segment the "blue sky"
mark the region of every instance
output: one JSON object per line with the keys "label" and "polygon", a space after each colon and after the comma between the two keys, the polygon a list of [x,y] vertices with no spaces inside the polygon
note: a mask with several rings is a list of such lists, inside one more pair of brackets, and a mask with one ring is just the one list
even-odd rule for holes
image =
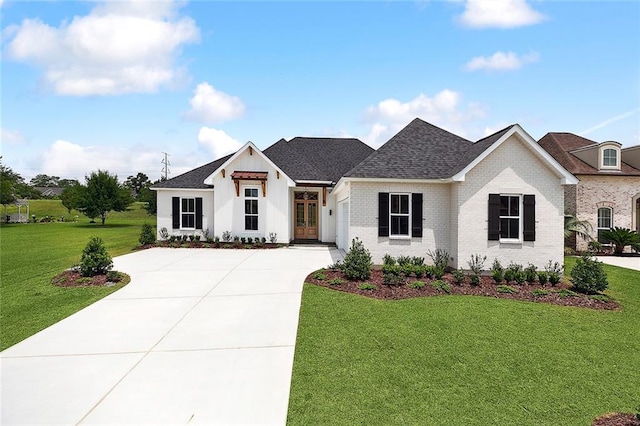
{"label": "blue sky", "polygon": [[640,1],[453,0],[449,1],[307,2],[119,1],[115,2],[27,1],[0,0],[2,35],[1,104],[2,162],[29,179],[39,173],[79,179],[101,167],[124,179],[141,171],[154,180],[160,177],[162,152],[170,153],[171,177],[233,151],[249,140],[263,149],[280,139],[301,136],[350,136],[378,147],[416,116],[474,141],[517,121],[537,140],[549,131],[567,131],[598,141],[617,140],[625,146],[640,145]]}

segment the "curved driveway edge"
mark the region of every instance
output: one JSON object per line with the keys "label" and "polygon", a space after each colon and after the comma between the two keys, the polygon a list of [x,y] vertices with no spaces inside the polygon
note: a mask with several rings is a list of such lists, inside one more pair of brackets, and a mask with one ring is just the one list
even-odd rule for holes
{"label": "curved driveway edge", "polygon": [[640,257],[636,257],[628,256],[630,257],[622,256],[600,256],[595,258],[606,264],[640,271]]}
{"label": "curved driveway edge", "polygon": [[303,280],[309,272],[343,259],[339,250],[322,247],[293,247],[269,250],[150,249],[114,258],[115,269],[129,273],[132,279],[130,284],[90,306],[0,353],[1,371],[1,424],[285,424]]}

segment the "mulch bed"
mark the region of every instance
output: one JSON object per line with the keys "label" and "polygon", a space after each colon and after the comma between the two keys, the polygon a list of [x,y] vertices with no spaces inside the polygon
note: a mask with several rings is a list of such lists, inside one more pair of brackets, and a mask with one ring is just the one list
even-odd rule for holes
{"label": "mulch bed", "polygon": [[634,414],[628,413],[609,413],[598,417],[593,421],[592,426],[640,426],[640,420]]}
{"label": "mulch bed", "polygon": [[[563,297],[559,290],[569,290],[571,286],[565,283],[560,283],[553,288],[548,283],[545,287],[538,283],[517,285],[513,282],[508,284],[518,292],[513,294],[498,292],[498,287],[491,277],[482,277],[479,286],[470,285],[468,276],[462,284],[456,284],[451,274],[445,274],[442,280],[449,284],[450,294],[463,295],[474,295],[553,304],[567,306],[574,306],[602,310],[619,310],[620,306],[615,300],[611,299],[607,301],[593,299],[586,295],[578,293],[575,295]],[[434,288],[431,284],[436,280],[423,277],[419,280],[413,277],[406,279],[407,283],[396,286],[384,285],[382,271],[378,269],[373,269],[370,279],[363,281],[349,281],[340,270],[321,270],[327,279],[314,279],[315,272],[307,276],[306,282],[336,290],[378,299],[393,300],[430,296],[439,296],[447,294],[442,290]],[[408,284],[414,281],[421,281],[427,284],[421,288],[411,288]],[[359,286],[365,282],[375,285],[376,289],[372,290],[362,290]],[[545,290],[550,292],[546,295],[533,295],[534,290]],[[333,279],[345,280],[340,284],[330,284]]]}
{"label": "mulch bed", "polygon": [[201,241],[173,242],[165,241],[157,241],[156,243],[139,246],[136,249],[146,249],[158,247],[181,248],[208,248],[231,249],[274,249],[283,247],[287,244],[273,243],[263,243],[243,244],[240,242],[232,242],[226,243],[222,242],[218,243],[209,243]]}
{"label": "mulch bed", "polygon": [[121,279],[116,282],[108,280],[105,274],[98,275],[91,277],[83,277],[78,270],[66,270],[52,279],[52,284],[61,287],[76,287],[99,286],[111,286],[121,284],[127,284],[130,280],[129,275],[119,272]]}

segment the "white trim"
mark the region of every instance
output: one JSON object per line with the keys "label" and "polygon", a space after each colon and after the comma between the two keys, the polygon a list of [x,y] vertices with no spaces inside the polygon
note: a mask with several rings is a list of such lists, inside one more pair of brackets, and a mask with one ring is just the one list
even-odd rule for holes
{"label": "white trim", "polygon": [[[196,197],[180,197],[180,226],[179,230],[196,230]],[[194,227],[187,227],[183,226],[183,214],[188,214],[193,215],[193,221]],[[193,212],[187,211],[189,212],[183,212],[183,200],[193,200]]]}
{"label": "white trim", "polygon": [[569,172],[548,153],[525,131],[516,123],[501,137],[478,156],[460,172],[454,175],[451,180],[460,182],[465,181],[466,174],[485,158],[489,155],[513,135],[516,134],[523,141],[542,159],[547,162],[550,167],[555,171],[560,178],[563,185],[577,185],[578,179]]}
{"label": "white trim", "polygon": [[[260,187],[256,185],[242,185],[243,203],[243,217],[244,221],[243,232],[252,232],[259,233],[260,229]],[[247,200],[255,200],[257,203],[257,214],[247,214],[245,208]],[[246,217],[248,216],[257,218],[257,229],[246,229]],[[246,189],[255,190],[257,195],[255,197],[246,195]]]}
{"label": "white trim", "polygon": [[[598,156],[599,158],[599,168],[602,170],[621,170],[621,151],[620,147],[609,143],[605,143],[600,147]],[[604,155],[607,150],[614,151],[616,156],[615,161],[616,159],[616,165],[604,165]]]}
{"label": "white trim", "polygon": [[[499,193],[500,197],[518,197],[518,238],[503,238],[499,236],[499,243],[518,244],[522,243],[523,239],[524,200],[523,194],[519,193]],[[500,222],[502,218],[515,219],[515,216],[503,216],[499,214],[498,219]]]}
{"label": "white trim", "polygon": [[[412,210],[412,194],[404,192],[389,192],[389,238],[394,239],[412,239],[412,216],[411,218]],[[392,216],[401,217],[408,217],[407,234],[392,234],[392,224],[391,222]],[[408,213],[392,213],[392,204],[391,199],[394,195],[402,197],[402,196],[406,196],[408,201]],[[400,198],[399,208],[401,211],[401,200]]]}
{"label": "white trim", "polygon": [[225,168],[239,157],[245,151],[249,148],[251,148],[259,155],[272,167],[282,175],[287,181],[290,186],[295,186],[295,181],[292,179],[265,155],[249,140],[245,145],[236,151],[231,157],[204,179],[203,183],[207,185],[213,185],[214,177],[221,170]]}

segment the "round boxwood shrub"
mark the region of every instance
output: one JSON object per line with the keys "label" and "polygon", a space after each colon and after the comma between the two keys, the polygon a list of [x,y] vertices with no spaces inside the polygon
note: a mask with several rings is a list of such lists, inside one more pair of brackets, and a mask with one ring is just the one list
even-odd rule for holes
{"label": "round boxwood shrub", "polygon": [[607,277],[602,266],[602,263],[587,255],[584,255],[576,261],[575,265],[571,272],[571,280],[574,290],[583,293],[589,294],[601,292],[607,289],[608,285]]}
{"label": "round boxwood shrub", "polygon": [[112,259],[104,246],[103,240],[99,237],[93,236],[85,248],[84,248],[80,263],[80,271],[82,276],[87,277],[98,275],[105,274],[112,269],[113,265]]}

